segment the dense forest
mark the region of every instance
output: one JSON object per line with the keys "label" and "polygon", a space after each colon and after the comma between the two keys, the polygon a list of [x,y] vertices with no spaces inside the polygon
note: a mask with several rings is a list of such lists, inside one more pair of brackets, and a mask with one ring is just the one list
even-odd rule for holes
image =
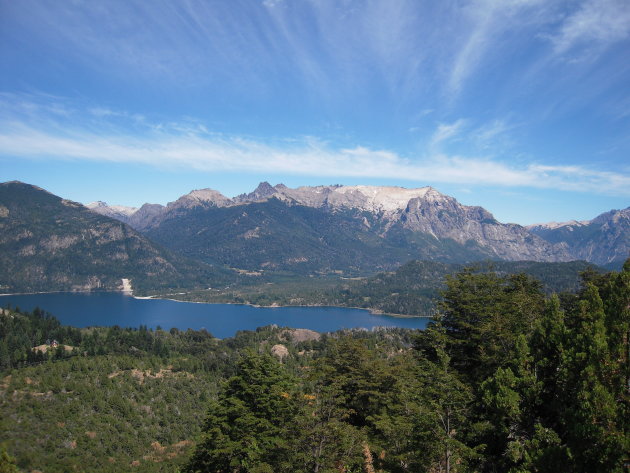
{"label": "dense forest", "polygon": [[582,261],[558,263],[491,261],[479,262],[472,266],[431,261],[414,261],[402,265],[394,272],[382,272],[367,278],[316,278],[275,275],[260,282],[248,281],[246,276],[240,278],[239,283],[224,289],[193,290],[166,295],[181,300],[203,302],[247,303],[261,306],[280,305],[317,305],[355,307],[369,309],[378,313],[417,316],[432,316],[437,313],[440,294],[445,287],[445,278],[468,267],[477,272],[490,272],[502,275],[525,273],[540,281],[545,294],[577,291],[580,287],[582,273],[604,271],[595,265]]}
{"label": "dense forest", "polygon": [[[75,329],[62,326],[42,310],[28,314],[6,309],[0,317],[0,351],[2,367],[0,439],[6,452],[0,453],[0,471],[163,471],[240,473],[295,472],[623,472],[629,459],[629,398],[630,260],[619,273],[585,273],[578,292],[547,295],[539,282],[527,275],[465,270],[447,278],[435,322],[425,331],[402,330],[348,331],[325,335],[268,327],[220,341],[206,332],[108,328]],[[60,346],[43,354],[34,353],[31,348],[54,337]]]}

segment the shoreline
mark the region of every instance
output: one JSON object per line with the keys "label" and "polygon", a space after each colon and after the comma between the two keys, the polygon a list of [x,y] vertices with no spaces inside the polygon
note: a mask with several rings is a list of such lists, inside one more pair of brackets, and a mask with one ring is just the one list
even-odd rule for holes
{"label": "shoreline", "polygon": [[316,308],[324,308],[328,307],[332,308],[351,309],[368,311],[370,315],[379,316],[385,316],[399,318],[423,318],[430,319],[434,317],[430,315],[417,315],[399,314],[384,312],[377,309],[363,307],[317,304],[306,304],[284,305],[273,304],[271,305],[261,305],[248,302],[215,302],[189,301],[177,299],[170,297],[160,297],[158,294],[153,296],[131,296],[137,299],[141,299],[166,300],[183,303],[208,304],[244,305],[245,305],[257,308],[289,308],[293,307]]}
{"label": "shoreline", "polygon": [[141,296],[135,296],[131,293],[123,291],[42,291],[38,292],[14,293],[0,294],[0,297],[5,296],[38,295],[36,294],[58,294],[62,293],[75,294],[110,293],[115,293],[128,296],[138,300],[166,300],[183,303],[209,304],[245,305],[257,308],[279,308],[302,307],[306,308],[313,307],[326,308],[324,307],[347,309],[354,309],[368,311],[370,315],[379,316],[385,316],[397,318],[419,318],[430,319],[434,316],[426,315],[419,315],[397,314],[383,312],[376,309],[362,307],[346,306],[325,305],[321,304],[297,305],[270,305],[266,306],[245,302],[214,302],[188,301],[177,299],[170,297],[160,297],[159,295]]}

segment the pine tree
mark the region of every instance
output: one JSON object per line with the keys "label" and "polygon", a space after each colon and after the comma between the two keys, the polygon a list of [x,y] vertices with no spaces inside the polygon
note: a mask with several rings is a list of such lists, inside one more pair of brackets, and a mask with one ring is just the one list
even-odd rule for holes
{"label": "pine tree", "polygon": [[188,472],[245,473],[260,473],[285,471],[289,449],[289,429],[292,424],[295,413],[295,404],[294,400],[295,384],[279,362],[268,355],[260,355],[250,351],[243,356],[238,365],[238,373],[228,380],[217,401],[211,403],[203,431],[203,435],[190,461],[184,470]]}
{"label": "pine tree", "polygon": [[596,286],[589,284],[581,297],[574,327],[571,331],[565,364],[568,375],[563,416],[567,442],[575,458],[575,471],[623,471],[621,464],[628,445],[628,441],[624,426],[627,420],[619,417],[620,411],[618,401],[615,396],[614,379],[617,366],[609,348],[606,326],[606,319],[603,302]]}

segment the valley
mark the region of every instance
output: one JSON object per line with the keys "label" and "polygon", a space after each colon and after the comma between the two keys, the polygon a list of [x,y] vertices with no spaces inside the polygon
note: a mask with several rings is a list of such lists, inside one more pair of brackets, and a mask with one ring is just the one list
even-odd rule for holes
{"label": "valley", "polygon": [[630,0],[485,0],[439,1],[397,0],[0,0],[0,473],[630,473]]}
{"label": "valley", "polygon": [[[624,408],[606,402],[621,393],[628,318],[628,262],[620,272],[607,272],[606,267],[620,268],[628,251],[628,210],[612,211],[588,222],[526,226],[500,223],[481,207],[467,207],[431,188],[412,189],[360,186],[324,186],[292,189],[262,183],[254,192],[229,199],[210,189],[194,191],[165,206],[150,203],[138,209],[103,204],[82,206],[27,183],[0,183],[0,285],[4,293],[42,292],[38,294],[0,297],[6,304],[0,313],[0,438],[0,467],[12,472],[61,472],[85,469],[95,472],[230,471],[225,461],[254,464],[250,472],[334,471],[341,461],[358,471],[437,471],[453,459],[470,471],[533,471],[570,465],[573,471],[590,471],[602,461],[615,469],[625,449]],[[604,343],[607,371],[597,374],[583,356]],[[580,403],[594,381],[603,397],[592,411]],[[608,425],[605,431],[585,429],[584,414]],[[458,430],[442,430],[440,419],[447,414]],[[505,455],[516,447],[530,450],[531,457]],[[519,433],[516,439],[504,428],[508,421]],[[583,442],[601,446],[596,449],[578,449]]]}

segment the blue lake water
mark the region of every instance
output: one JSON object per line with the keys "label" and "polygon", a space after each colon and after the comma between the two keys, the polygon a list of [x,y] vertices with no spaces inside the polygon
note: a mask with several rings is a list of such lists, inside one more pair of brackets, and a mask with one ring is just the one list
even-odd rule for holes
{"label": "blue lake water", "polygon": [[30,311],[38,307],[51,313],[63,323],[77,327],[118,325],[122,327],[137,327],[142,324],[155,329],[158,325],[167,330],[173,327],[183,330],[190,328],[196,330],[204,328],[218,338],[232,337],[238,330],[254,330],[259,327],[273,324],[295,328],[304,328],[322,332],[326,332],[349,328],[361,328],[370,329],[380,326],[423,329],[430,320],[425,318],[403,318],[370,314],[367,310],[332,307],[295,307],[261,308],[244,305],[220,304],[202,304],[153,299],[137,299],[121,293],[50,293],[0,296],[0,307],[10,306]]}

